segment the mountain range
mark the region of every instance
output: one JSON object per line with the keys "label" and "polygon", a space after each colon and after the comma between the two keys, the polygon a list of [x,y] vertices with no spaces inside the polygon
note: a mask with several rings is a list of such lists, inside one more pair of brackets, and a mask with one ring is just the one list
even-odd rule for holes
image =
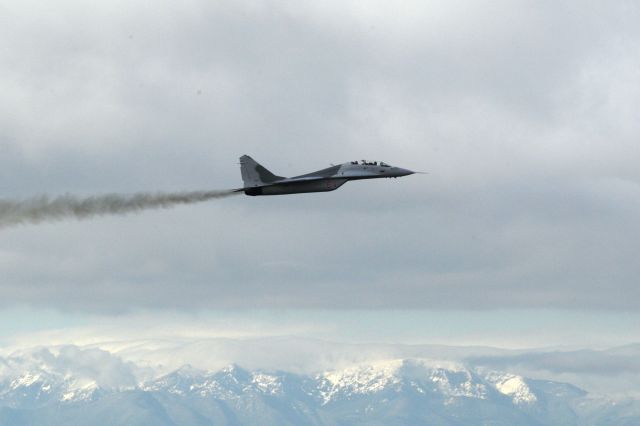
{"label": "mountain range", "polygon": [[456,362],[421,359],[392,359],[342,366],[313,374],[249,369],[233,364],[216,371],[208,371],[186,365],[166,374],[158,375],[152,366],[142,366],[124,361],[102,350],[66,347],[55,350],[44,349],[0,358],[0,424],[13,425],[27,424],[50,425],[68,424],[85,425],[117,424],[136,425],[243,425],[248,424],[275,425],[418,425],[640,425],[640,402],[634,399],[614,400],[594,396],[572,384],[536,379]]}

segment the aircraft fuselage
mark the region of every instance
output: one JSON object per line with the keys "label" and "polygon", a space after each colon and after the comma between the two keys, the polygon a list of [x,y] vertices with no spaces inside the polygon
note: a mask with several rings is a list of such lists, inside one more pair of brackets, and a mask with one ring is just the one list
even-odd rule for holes
{"label": "aircraft fuselage", "polygon": [[279,195],[301,193],[334,191],[349,180],[356,180],[382,178],[395,178],[415,173],[409,170],[388,165],[382,162],[359,162],[355,161],[334,166],[303,175],[289,178],[274,175],[247,155],[240,158],[244,188],[240,189],[247,195],[255,196],[260,195]]}

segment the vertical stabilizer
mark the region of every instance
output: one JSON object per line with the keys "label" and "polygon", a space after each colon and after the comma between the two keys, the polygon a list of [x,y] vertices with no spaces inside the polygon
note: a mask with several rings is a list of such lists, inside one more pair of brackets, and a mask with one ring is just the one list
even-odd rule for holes
{"label": "vertical stabilizer", "polygon": [[267,185],[274,182],[286,178],[275,175],[247,155],[243,155],[240,160],[242,180],[245,188]]}

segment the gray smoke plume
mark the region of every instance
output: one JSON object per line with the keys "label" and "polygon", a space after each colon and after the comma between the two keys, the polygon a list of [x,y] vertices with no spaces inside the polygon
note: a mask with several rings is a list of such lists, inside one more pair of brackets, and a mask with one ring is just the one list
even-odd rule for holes
{"label": "gray smoke plume", "polygon": [[137,193],[128,195],[116,194],[108,194],[97,196],[80,197],[67,194],[62,196],[51,198],[45,195],[23,200],[0,200],[0,227],[5,227],[27,223],[37,223],[68,218],[86,219],[96,216],[126,214],[148,209],[169,208],[181,204],[188,204],[205,201],[212,199],[228,197],[238,193],[231,190],[222,191],[199,191],[168,193]]}

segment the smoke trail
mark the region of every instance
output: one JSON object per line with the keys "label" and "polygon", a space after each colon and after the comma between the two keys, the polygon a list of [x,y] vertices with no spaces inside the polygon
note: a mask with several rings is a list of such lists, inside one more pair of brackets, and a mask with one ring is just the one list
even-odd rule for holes
{"label": "smoke trail", "polygon": [[114,194],[108,194],[97,196],[79,197],[68,194],[50,199],[47,195],[23,200],[0,200],[0,228],[27,223],[37,223],[68,218],[86,219],[97,216],[126,214],[148,209],[170,208],[176,205],[196,203],[212,199],[228,197],[238,193],[231,190],[222,191],[199,191],[168,193],[137,193],[128,195]]}

